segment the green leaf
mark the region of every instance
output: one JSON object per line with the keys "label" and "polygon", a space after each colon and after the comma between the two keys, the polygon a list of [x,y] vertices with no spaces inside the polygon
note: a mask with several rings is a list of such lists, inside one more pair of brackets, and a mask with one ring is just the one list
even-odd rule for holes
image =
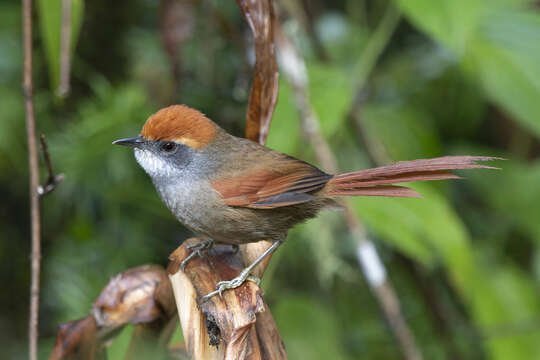
{"label": "green leaf", "polygon": [[351,104],[351,97],[352,79],[344,72],[342,68],[325,64],[312,63],[308,65],[310,98],[314,109],[319,118],[323,133],[328,137],[332,136],[336,131],[342,127],[345,120]]}
{"label": "green leaf", "polygon": [[443,0],[439,1],[423,0],[397,0],[398,4],[404,13],[412,22],[430,35],[444,44],[451,47],[458,55],[463,54],[478,22],[479,13],[482,9],[480,0]]}
{"label": "green leaf", "polygon": [[508,266],[504,267],[497,267],[490,266],[479,271],[476,278],[472,302],[473,315],[484,337],[487,348],[491,354],[493,359],[535,359],[540,357],[540,348],[537,344],[540,333],[535,320],[540,316],[540,308],[535,284],[523,273],[516,268]]}
{"label": "green leaf", "polygon": [[[539,350],[533,337],[538,335],[538,330],[521,333],[518,328],[528,320],[538,318],[540,305],[535,295],[534,285],[524,276],[499,270],[494,274],[492,269],[497,267],[487,266],[474,254],[469,235],[458,216],[444,197],[427,184],[415,184],[414,188],[425,197],[421,199],[404,199],[358,198],[354,200],[355,210],[370,228],[384,240],[419,261],[429,265],[438,260],[444,267],[452,284],[469,310],[475,323],[486,335],[484,343],[494,359],[525,358],[536,358]],[[505,329],[518,329],[505,333]],[[502,330],[503,336],[499,335]]]}
{"label": "green leaf", "polygon": [[107,348],[107,357],[112,360],[117,360],[124,359],[127,352],[132,335],[134,330],[133,325],[129,325],[123,328],[120,333],[111,343]]}
{"label": "green leaf", "polygon": [[440,154],[440,146],[438,137],[436,132],[426,115],[416,109],[409,107],[382,105],[368,105],[363,107],[362,116],[363,125],[369,136],[374,138],[381,142],[391,160],[395,161],[400,160],[410,160],[416,158],[423,158]]}
{"label": "green leaf", "polygon": [[[314,111],[319,118],[322,131],[326,136],[331,136],[343,126],[350,104],[350,97],[351,81],[346,76],[342,69],[320,64],[309,64],[308,69],[310,98]],[[301,129],[299,116],[294,93],[289,83],[281,79],[280,84],[278,102],[273,118],[267,142],[267,146],[288,154],[294,154],[297,149]]]}
{"label": "green leaf", "polygon": [[[463,268],[470,259],[467,235],[459,218],[443,196],[427,184],[415,184],[414,188],[422,194],[425,198],[417,199],[400,199],[369,197],[358,197],[353,200],[356,213],[363,219],[365,223],[386,241],[410,256],[427,265],[432,264],[439,258],[451,268]],[[455,280],[460,286],[463,282],[461,274],[456,274]]]}
{"label": "green leaf", "polygon": [[[39,16],[41,32],[48,64],[50,80],[52,89],[56,90],[59,84],[60,70],[60,47],[61,37],[62,15],[62,0],[37,0],[37,11]],[[72,55],[76,44],[83,17],[84,4],[83,0],[71,0],[71,31],[70,38]]]}
{"label": "green leaf", "polygon": [[336,318],[328,306],[324,306],[312,298],[295,295],[283,294],[274,308],[273,312],[287,350],[289,359],[345,359],[343,347],[340,343],[339,332],[339,328]]}
{"label": "green leaf", "polygon": [[[510,224],[527,234],[540,245],[540,208],[538,204],[540,196],[540,161],[529,163],[519,162],[515,160],[500,163],[502,170],[493,176],[482,176],[482,174],[476,173],[471,174],[469,181],[475,191],[498,215],[507,219]],[[510,191],[501,191],[501,189],[510,189]]]}
{"label": "green leaf", "polygon": [[[474,42],[474,46],[467,61],[473,72],[478,76],[485,91],[490,98],[501,105],[526,127],[540,136],[540,103],[538,99],[540,95],[540,47],[540,17],[522,16],[520,28],[515,31],[515,44],[510,43],[505,39],[497,39],[490,28],[486,29],[485,37]],[[509,22],[508,18],[498,17],[492,20],[504,27],[503,21]],[[523,42],[530,42],[530,46],[515,46]],[[515,24],[508,24],[510,29]],[[518,39],[521,35],[525,39]]]}
{"label": "green leaf", "polygon": [[281,80],[279,86],[278,102],[273,117],[267,141],[267,146],[287,154],[295,154],[298,145],[300,136],[300,122],[293,92],[289,84],[285,81]]}
{"label": "green leaf", "polygon": [[413,23],[436,40],[451,49],[462,62],[468,74],[479,81],[488,97],[509,112],[526,127],[540,136],[540,102],[536,100],[540,97],[540,18],[540,14],[520,6],[522,2],[498,0],[488,3],[478,0],[444,0],[440,1],[420,0],[398,0],[398,4]]}

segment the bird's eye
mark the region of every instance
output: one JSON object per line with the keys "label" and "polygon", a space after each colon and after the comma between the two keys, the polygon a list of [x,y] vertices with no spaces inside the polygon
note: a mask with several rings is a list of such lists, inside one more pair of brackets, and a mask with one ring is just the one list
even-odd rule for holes
{"label": "bird's eye", "polygon": [[176,144],[172,142],[166,142],[161,145],[161,149],[166,152],[171,152],[175,150],[176,148]]}

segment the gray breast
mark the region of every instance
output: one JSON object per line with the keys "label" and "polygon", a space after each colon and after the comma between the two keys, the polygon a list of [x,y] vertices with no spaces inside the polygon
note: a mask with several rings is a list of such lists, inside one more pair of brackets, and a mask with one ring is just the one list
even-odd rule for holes
{"label": "gray breast", "polygon": [[210,236],[212,225],[219,213],[213,204],[220,201],[219,196],[210,186],[207,182],[192,180],[159,185],[155,184],[161,198],[166,205],[179,221],[194,232],[201,235]]}

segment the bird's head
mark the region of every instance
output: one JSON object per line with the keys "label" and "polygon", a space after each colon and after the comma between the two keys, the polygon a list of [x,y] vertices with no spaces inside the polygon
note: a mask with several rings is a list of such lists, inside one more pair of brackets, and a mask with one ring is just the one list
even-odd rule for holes
{"label": "bird's head", "polygon": [[211,142],[215,139],[218,127],[202,113],[184,105],[174,105],[160,110],[148,118],[139,136],[135,137],[116,140],[113,144],[133,147],[137,161],[153,179],[175,177],[184,171]]}

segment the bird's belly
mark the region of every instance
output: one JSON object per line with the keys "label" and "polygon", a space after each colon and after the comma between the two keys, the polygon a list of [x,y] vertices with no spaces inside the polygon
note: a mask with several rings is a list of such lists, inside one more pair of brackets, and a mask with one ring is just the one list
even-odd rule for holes
{"label": "bird's belly", "polygon": [[282,239],[289,226],[278,225],[280,217],[263,210],[230,207],[223,202],[220,195],[209,186],[203,183],[192,182],[164,187],[158,190],[162,200],[180,222],[196,234],[211,238],[219,243],[232,244],[240,244],[265,240],[275,240]]}
{"label": "bird's belly", "polygon": [[207,237],[211,238],[218,243],[231,244],[240,244],[265,240],[282,239],[277,234],[276,227],[270,225],[260,226],[260,222],[253,215],[249,216],[245,210],[252,212],[255,210],[241,209],[232,209],[227,206],[214,206],[209,207],[205,206],[200,206],[188,207],[178,212],[177,216],[178,220],[184,224],[195,233]]}

